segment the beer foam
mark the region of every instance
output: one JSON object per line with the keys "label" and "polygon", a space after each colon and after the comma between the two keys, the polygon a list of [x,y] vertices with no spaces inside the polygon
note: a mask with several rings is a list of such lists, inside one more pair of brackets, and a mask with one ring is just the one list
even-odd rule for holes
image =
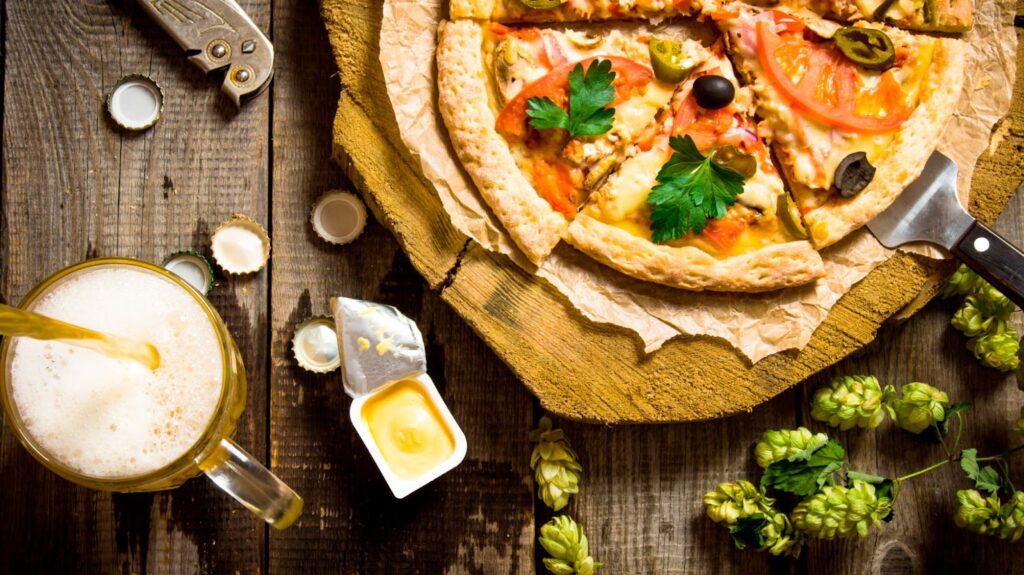
{"label": "beer foam", "polygon": [[57,342],[15,338],[11,345],[10,378],[11,396],[30,437],[48,454],[82,475],[98,478],[130,478],[154,471],[176,460],[197,442],[213,416],[220,395],[223,364],[216,332],[200,304],[182,288],[155,273],[132,267],[106,267],[75,273],[33,304],[33,311],[92,329],[151,342],[159,351],[161,363],[155,372],[133,361],[112,359],[93,351]]}

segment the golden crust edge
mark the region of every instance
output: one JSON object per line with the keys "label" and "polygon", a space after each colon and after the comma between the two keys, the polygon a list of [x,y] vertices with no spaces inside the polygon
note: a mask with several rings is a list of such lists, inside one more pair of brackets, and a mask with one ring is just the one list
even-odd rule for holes
{"label": "golden crust edge", "polygon": [[837,242],[865,224],[892,204],[898,196],[920,173],[945,130],[935,128],[936,123],[944,127],[955,112],[963,83],[964,53],[965,46],[962,40],[944,38],[939,40],[939,45],[928,83],[929,98],[916,109],[908,122],[899,130],[893,143],[893,152],[886,157],[887,161],[877,166],[876,178],[868,187],[851,199],[839,202],[834,201],[806,214],[804,218],[816,249],[823,249]]}
{"label": "golden crust edge", "polygon": [[459,160],[496,216],[528,259],[536,264],[544,260],[564,236],[568,225],[567,219],[544,200],[522,174],[505,141],[494,127],[496,119],[488,105],[487,80],[482,61],[483,30],[480,23],[468,20],[440,23],[437,53],[437,78],[440,112]]}
{"label": "golden crust edge", "polygon": [[795,241],[766,247],[753,252],[724,259],[718,259],[695,247],[688,246],[678,247],[658,245],[603,222],[582,212],[569,226],[567,241],[582,252],[605,265],[632,277],[672,287],[695,291],[763,292],[806,284],[825,276],[824,264],[819,253],[806,241]]}

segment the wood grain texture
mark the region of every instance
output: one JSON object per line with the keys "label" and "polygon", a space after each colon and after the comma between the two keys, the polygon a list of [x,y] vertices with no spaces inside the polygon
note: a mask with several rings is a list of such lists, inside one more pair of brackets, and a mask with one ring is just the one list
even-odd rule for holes
{"label": "wood grain texture", "polygon": [[[270,428],[273,469],[306,498],[306,514],[288,531],[271,533],[269,568],[274,573],[533,573],[533,521],[526,437],[532,423],[530,395],[417,273],[390,233],[374,221],[352,245],[332,246],[316,238],[307,219],[315,199],[327,189],[350,186],[333,161],[330,124],[338,98],[338,85],[325,30],[313,3],[277,3],[274,10],[274,41],[280,63],[272,90],[274,117],[273,231],[275,243],[271,312],[273,329]],[[291,358],[290,341],[295,325],[309,315],[329,312],[328,298],[339,294],[394,305],[418,322],[426,340],[430,373],[466,434],[470,446],[465,462],[441,479],[403,500],[394,499],[348,420],[349,399],[344,393],[339,372],[319,376],[302,371]],[[383,167],[368,174],[383,175]]]}
{"label": "wood grain texture", "polygon": [[[3,301],[17,302],[34,283],[62,267],[93,256],[126,256],[159,262],[168,252],[187,247],[202,249],[213,226],[236,210],[266,222],[268,199],[268,103],[259,99],[237,113],[213,81],[184,59],[179,48],[132,3],[66,1],[5,3],[3,163]],[[0,453],[0,476],[7,519],[0,528],[0,571],[8,573],[132,573],[253,572],[261,569],[265,526],[202,478],[191,481],[177,491],[155,494],[112,495],[78,488],[37,465],[4,425]],[[249,402],[236,436],[241,446],[257,455],[265,454],[266,364],[266,273],[253,278],[222,280],[211,298],[231,329],[245,358],[249,383]],[[133,71],[149,74],[163,86],[167,100],[162,121],[151,130],[135,135],[121,133],[105,114],[105,96],[118,78]],[[269,25],[269,0],[241,2],[259,26]]]}
{"label": "wood grain texture", "polygon": [[[659,422],[705,420],[748,410],[869,343],[883,322],[908,306],[917,308],[928,298],[917,298],[923,289],[931,294],[948,265],[900,253],[881,265],[840,300],[803,350],[778,353],[751,366],[748,360],[724,341],[706,337],[676,337],[655,353],[644,357],[637,336],[623,329],[589,322],[553,287],[518,268],[507,258],[472,244],[453,268],[452,255],[459,242],[450,243],[448,217],[422,179],[401,171],[383,169],[406,156],[393,117],[375,53],[379,31],[379,3],[324,0],[322,9],[345,87],[335,123],[336,157],[357,172],[353,179],[379,207],[379,213],[432,286],[444,277],[443,296],[529,387],[547,409],[573,419],[604,422]],[[1024,173],[1017,154],[984,158],[975,178],[972,208],[982,220],[994,219]],[[1024,84],[1018,82],[1016,103],[1008,120],[1012,124],[1024,121],[1019,95]],[[1021,145],[1022,141],[1011,128],[1003,143],[1005,150]],[[449,246],[443,250],[423,249],[439,245]]]}

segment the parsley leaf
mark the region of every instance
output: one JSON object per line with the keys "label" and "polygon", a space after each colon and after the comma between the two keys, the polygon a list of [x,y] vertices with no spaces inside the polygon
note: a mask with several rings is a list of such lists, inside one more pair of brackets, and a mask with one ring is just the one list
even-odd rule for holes
{"label": "parsley leaf", "polygon": [[960,466],[969,478],[975,481],[976,487],[980,490],[984,490],[994,494],[999,491],[1001,482],[999,474],[992,466],[986,466],[980,469],[977,459],[977,450],[974,448],[962,450],[960,461]]}
{"label": "parsley leaf", "polygon": [[763,547],[765,543],[761,530],[768,522],[766,516],[761,513],[755,513],[748,516],[738,518],[735,524],[728,526],[728,530],[732,535],[736,548],[741,550],[751,547],[755,549],[759,549]]}
{"label": "parsley leaf", "polygon": [[711,156],[705,157],[701,155],[691,137],[687,135],[681,138],[676,136],[670,137],[670,145],[674,152],[668,162],[662,167],[657,176],[658,185],[653,187],[646,201],[651,208],[651,222],[652,238],[655,243],[664,243],[678,239],[690,232],[701,233],[710,219],[721,218],[743,190],[744,180],[741,174],[712,162]]}
{"label": "parsley leaf", "polygon": [[841,444],[832,439],[809,454],[807,450],[792,456],[788,459],[773,463],[765,470],[760,483],[762,487],[770,487],[800,496],[808,496],[819,490],[823,485],[835,483],[832,474],[844,464],[845,452]]}
{"label": "parsley leaf", "polygon": [[568,74],[569,94],[569,109],[568,113],[548,97],[532,97],[527,100],[527,114],[530,118],[529,124],[536,129],[546,129],[555,128],[567,130],[571,137],[599,135],[609,131],[612,127],[615,112],[613,108],[604,107],[613,102],[615,97],[615,90],[612,83],[616,75],[611,69],[611,60],[594,60],[589,65],[585,73],[581,62],[577,63]]}
{"label": "parsley leaf", "polygon": [[972,403],[967,402],[953,404],[947,407],[944,411],[944,416],[942,420],[937,421],[925,431],[924,436],[934,442],[942,443],[949,432],[949,424],[955,414],[966,411],[972,407]]}

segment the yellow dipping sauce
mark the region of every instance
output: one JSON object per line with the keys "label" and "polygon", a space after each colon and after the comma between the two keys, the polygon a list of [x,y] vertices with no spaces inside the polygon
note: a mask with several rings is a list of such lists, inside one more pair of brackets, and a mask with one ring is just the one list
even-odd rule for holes
{"label": "yellow dipping sauce", "polygon": [[401,380],[385,387],[374,393],[362,406],[362,416],[366,422],[377,446],[391,470],[401,479],[415,479],[430,471],[451,457],[455,450],[455,443],[453,435],[423,387],[416,380]]}

